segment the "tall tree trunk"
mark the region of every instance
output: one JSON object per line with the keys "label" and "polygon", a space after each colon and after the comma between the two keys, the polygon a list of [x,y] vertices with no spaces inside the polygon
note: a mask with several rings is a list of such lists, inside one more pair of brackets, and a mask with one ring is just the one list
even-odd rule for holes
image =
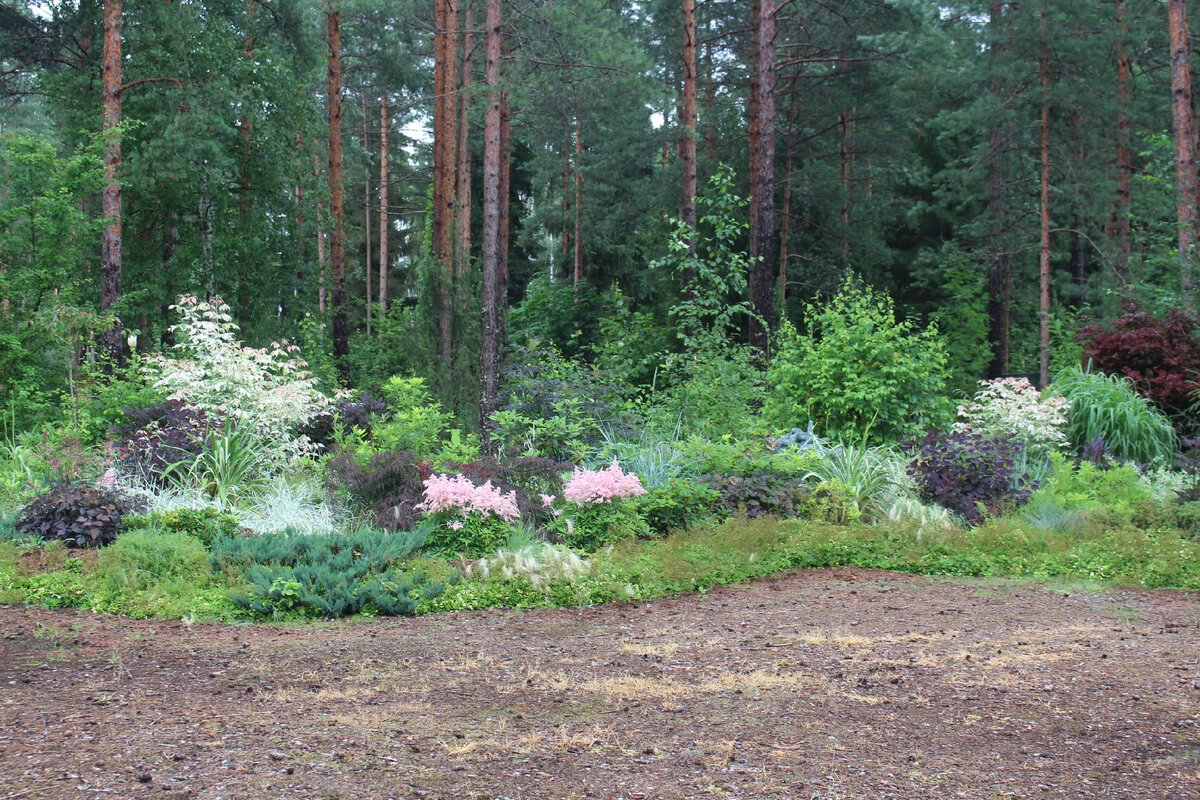
{"label": "tall tree trunk", "polygon": [[[567,266],[570,252],[570,147],[570,131],[568,130],[564,139],[562,173],[562,225],[561,248],[561,262],[564,272]],[[552,273],[552,280],[557,277]]]}
{"label": "tall tree trunk", "polygon": [[749,184],[749,217],[748,222],[749,250],[752,258],[757,253],[759,239],[757,214],[759,185],[758,180],[760,105],[761,77],[759,68],[760,56],[761,0],[751,0],[751,8],[749,88],[747,103],[748,162]]}
{"label": "tall tree trunk", "polygon": [[1039,324],[1040,342],[1040,384],[1043,388],[1049,385],[1049,323],[1050,305],[1049,294],[1050,272],[1050,209],[1049,204],[1050,182],[1050,122],[1047,6],[1044,2],[1041,11],[1041,58],[1040,65],[1043,100],[1041,111],[1041,177],[1040,218],[1041,222],[1039,272],[1040,306]]}
{"label": "tall tree trunk", "polygon": [[456,282],[465,284],[470,262],[472,208],[471,190],[470,123],[469,113],[473,78],[473,7],[469,1],[464,10],[463,56],[460,97],[456,195],[458,204],[457,227]]}
{"label": "tall tree trunk", "polygon": [[1117,194],[1115,208],[1114,242],[1115,246],[1114,269],[1118,281],[1123,285],[1128,285],[1130,278],[1130,245],[1131,223],[1130,219],[1132,163],[1130,146],[1131,138],[1129,111],[1131,104],[1130,80],[1131,64],[1127,48],[1129,29],[1124,0],[1116,0],[1117,19],[1120,25],[1120,37],[1117,44],[1118,111],[1117,130],[1116,167]]}
{"label": "tall tree trunk", "polygon": [[481,435],[486,447],[494,451],[495,426],[491,419],[497,408],[499,379],[500,280],[501,276],[500,254],[501,112],[501,100],[499,84],[500,36],[500,0],[486,0],[486,50],[485,79],[488,90],[484,129],[482,254],[481,383]]}
{"label": "tall tree trunk", "polygon": [[[989,130],[988,159],[988,180],[989,188],[988,211],[989,260],[986,279],[989,325],[988,339],[992,356],[988,366],[988,377],[995,379],[1005,373],[1006,328],[1005,319],[1005,263],[1002,242],[1004,231],[1004,190],[1000,148],[1003,136],[997,123]],[[1001,102],[1000,58],[1002,51],[1000,32],[1004,3],[994,2],[989,11],[989,29],[991,36],[989,60],[992,66],[992,76],[989,89],[994,102]]]}
{"label": "tall tree trunk", "polygon": [[749,285],[750,300],[753,313],[749,324],[750,344],[760,351],[760,363],[764,365],[768,356],[768,332],[773,320],[773,266],[775,139],[775,0],[760,0],[760,24],[758,30],[758,61],[756,69],[758,75],[759,93],[757,137],[751,152],[757,152],[756,171],[753,177],[757,197],[750,213],[755,223],[751,228],[757,232],[757,242],[752,245]]}
{"label": "tall tree trunk", "polygon": [[[372,310],[371,305],[372,285],[374,274],[371,257],[372,249],[371,222],[371,193],[370,180],[371,172],[368,158],[367,168],[364,175],[364,245],[365,267],[364,277],[365,297],[365,319],[367,336],[371,336]],[[363,133],[363,148],[366,153],[370,154],[369,139],[368,110],[365,85],[361,94],[362,103]]]}
{"label": "tall tree trunk", "polygon": [[[508,92],[501,88],[500,121],[500,149],[501,157],[499,195],[500,229],[498,240],[498,258],[500,266],[499,307],[500,320],[499,325],[499,348],[502,353],[507,343],[508,278],[509,236],[510,231],[511,151],[510,110]],[[502,39],[501,48],[501,59],[506,62],[509,53]]]}
{"label": "tall tree trunk", "polygon": [[[683,70],[681,134],[681,157],[683,174],[681,183],[680,220],[694,232],[689,239],[689,252],[694,257],[696,248],[694,231],[697,225],[697,208],[696,203],[697,185],[696,150],[697,128],[697,85],[695,0],[682,0],[683,22]],[[684,280],[685,286],[690,285],[695,276],[685,273]]]}
{"label": "tall tree trunk", "polygon": [[388,245],[389,221],[388,207],[389,177],[389,121],[387,93],[385,89],[381,92],[380,115],[380,140],[379,207],[379,253],[378,276],[378,294],[381,317],[385,317],[387,312],[387,291],[389,259]]}
{"label": "tall tree trunk", "polygon": [[[1071,305],[1077,312],[1083,308],[1086,298],[1086,273],[1087,259],[1083,236],[1084,216],[1077,196],[1072,203],[1072,225],[1069,242],[1069,254],[1074,292]],[[1081,109],[1073,115],[1071,136],[1076,162],[1075,171],[1082,171],[1085,155],[1083,140],[1083,131],[1085,123],[1085,117]]]}
{"label": "tall tree trunk", "polygon": [[[101,242],[101,272],[100,305],[102,310],[113,309],[122,297],[122,200],[120,178],[122,155],[120,138],[122,65],[121,44],[122,7],[121,0],[105,0],[103,22],[102,100],[102,130],[105,136],[105,146],[103,158],[104,184],[101,197],[102,213],[105,222]],[[113,328],[99,337],[101,346],[112,366],[120,361],[123,354],[123,346],[120,321],[116,320]]]}
{"label": "tall tree trunk", "polygon": [[1189,58],[1189,43],[1185,0],[1168,0],[1169,29],[1171,60],[1172,103],[1177,180],[1177,206],[1180,271],[1180,289],[1184,304],[1191,306],[1197,243],[1197,188],[1195,146]]}
{"label": "tall tree trunk", "polygon": [[[318,197],[316,208],[317,272],[318,292],[318,311],[323,318],[326,313],[328,302],[327,294],[326,253],[326,213],[323,201]],[[320,162],[318,154],[313,153],[314,175],[318,180],[320,177]]]}
{"label": "tall tree trunk", "polygon": [[440,265],[438,328],[439,355],[443,366],[449,369],[452,362],[452,332],[454,267],[452,232],[455,208],[455,168],[457,156],[456,141],[457,39],[458,13],[457,0],[435,0],[435,54],[434,162],[433,248]]}
{"label": "tall tree trunk", "polygon": [[582,195],[583,185],[582,158],[583,150],[579,119],[577,114],[575,132],[575,166],[574,242],[574,284],[577,296],[584,277],[583,260],[582,225]]}
{"label": "tall tree trunk", "polygon": [[794,128],[796,112],[796,88],[798,72],[790,82],[788,110],[788,126],[785,136],[786,145],[784,194],[782,210],[777,294],[782,310],[786,310],[789,249],[790,217],[791,212]]}
{"label": "tall tree trunk", "polygon": [[851,212],[851,197],[854,186],[854,171],[853,138],[855,134],[855,113],[853,109],[849,112],[842,112],[839,116],[839,125],[841,136],[839,142],[839,157],[843,194],[843,203],[841,211],[842,227],[842,261],[844,266],[849,266],[850,258]]}
{"label": "tall tree trunk", "polygon": [[331,286],[330,309],[332,313],[331,335],[335,365],[343,382],[349,383],[348,356],[348,341],[349,337],[346,306],[344,219],[344,176],[342,123],[341,15],[334,2],[330,0],[327,13],[329,58],[327,78],[329,161],[328,172],[332,234],[330,244],[330,272]]}
{"label": "tall tree trunk", "polygon": [[705,47],[706,74],[705,95],[706,99],[705,134],[705,155],[707,163],[711,163],[713,156],[715,132],[714,110],[716,89],[713,73],[712,46],[711,42],[706,42]]}

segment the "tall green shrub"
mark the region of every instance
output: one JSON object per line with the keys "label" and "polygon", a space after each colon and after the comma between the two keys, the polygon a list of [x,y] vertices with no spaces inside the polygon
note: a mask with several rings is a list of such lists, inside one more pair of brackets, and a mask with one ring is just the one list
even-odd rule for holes
{"label": "tall green shrub", "polygon": [[790,428],[810,418],[832,437],[898,438],[923,432],[948,420],[952,405],[945,392],[949,369],[945,342],[934,325],[921,329],[909,321],[897,321],[892,299],[867,287],[857,288],[849,279],[833,299],[823,305],[809,304],[806,308],[807,333],[801,334],[786,320],[783,325],[777,351],[767,374],[768,395],[763,411],[769,422],[780,428]]}

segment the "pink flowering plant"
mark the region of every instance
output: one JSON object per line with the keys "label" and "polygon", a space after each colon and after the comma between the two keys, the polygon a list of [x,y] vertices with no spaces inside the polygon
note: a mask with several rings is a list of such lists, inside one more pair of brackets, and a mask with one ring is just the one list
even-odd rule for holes
{"label": "pink flowering plant", "polygon": [[425,545],[427,550],[444,554],[461,554],[477,557],[494,551],[506,541],[520,515],[515,492],[504,493],[489,481],[477,486],[464,475],[433,474],[424,481],[423,500],[414,507],[423,512],[432,529]]}
{"label": "pink flowering plant", "polygon": [[[632,500],[647,493],[636,474],[624,472],[615,459],[610,466],[601,470],[574,468],[571,478],[565,482],[563,492],[566,508],[554,510],[555,518],[550,529],[561,535],[567,544],[578,549],[594,550],[621,540],[651,535],[651,530]],[[543,502],[549,507],[555,498],[544,495]]]}

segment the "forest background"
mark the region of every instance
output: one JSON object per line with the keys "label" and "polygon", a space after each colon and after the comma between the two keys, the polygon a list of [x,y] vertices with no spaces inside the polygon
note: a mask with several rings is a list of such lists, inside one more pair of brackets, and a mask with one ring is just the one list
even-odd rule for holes
{"label": "forest background", "polygon": [[[1191,306],[1197,204],[1185,2],[1148,1],[1013,3],[848,0],[842,3],[549,0],[68,2],[0,6],[0,403],[22,428],[79,414],[89,375],[171,346],[172,306],[181,294],[224,298],[248,343],[293,339],[327,388],[380,386],[392,375],[417,375],[465,429],[492,435],[504,376],[560,356],[643,400],[664,387],[682,387],[674,412],[714,420],[731,404],[762,405],[753,388],[784,336],[808,334],[821,307],[844,286],[872,287],[918,328],[934,321],[946,341],[951,393],[970,396],[979,378],[1026,373],[1046,384],[1050,370],[1079,361],[1075,333],[1086,322],[1111,319],[1133,298],[1153,315]],[[705,387],[725,387],[709,408],[692,408]]]}

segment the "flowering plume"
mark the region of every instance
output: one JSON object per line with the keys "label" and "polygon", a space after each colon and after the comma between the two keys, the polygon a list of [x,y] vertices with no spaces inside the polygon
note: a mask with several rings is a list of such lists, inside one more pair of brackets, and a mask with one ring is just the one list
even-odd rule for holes
{"label": "flowering plume", "polygon": [[615,458],[608,468],[598,471],[574,469],[572,476],[564,485],[564,497],[566,501],[579,505],[613,502],[614,499],[620,499],[643,495],[645,491],[639,478],[634,473],[624,473]]}
{"label": "flowering plume", "polygon": [[423,499],[415,508],[430,514],[446,511],[465,517],[477,511],[486,519],[493,514],[508,522],[516,522],[520,517],[515,491],[504,494],[489,481],[478,487],[464,475],[435,474],[423,481],[424,490]]}

